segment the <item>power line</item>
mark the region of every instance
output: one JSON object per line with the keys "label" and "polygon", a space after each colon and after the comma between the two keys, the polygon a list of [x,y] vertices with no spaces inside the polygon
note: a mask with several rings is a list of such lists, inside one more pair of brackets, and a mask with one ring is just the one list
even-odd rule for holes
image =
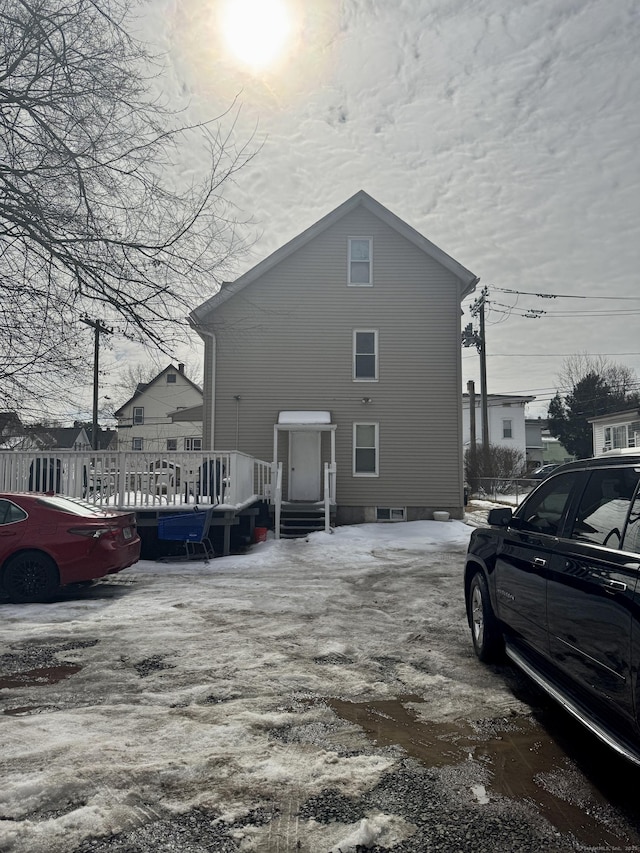
{"label": "power line", "polygon": [[555,299],[559,298],[576,299],[620,300],[621,301],[640,301],[640,296],[636,297],[608,296],[598,296],[570,294],[555,294],[527,291],[522,291],[513,289],[497,287],[492,285],[491,289],[501,292],[519,295],[529,295],[541,298]]}

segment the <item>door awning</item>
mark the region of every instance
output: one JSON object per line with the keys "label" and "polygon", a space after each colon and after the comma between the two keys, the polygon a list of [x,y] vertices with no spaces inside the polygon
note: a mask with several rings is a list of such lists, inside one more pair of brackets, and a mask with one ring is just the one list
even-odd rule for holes
{"label": "door awning", "polygon": [[297,425],[301,426],[316,425],[327,425],[331,424],[331,413],[328,411],[280,411],[278,417],[278,425]]}

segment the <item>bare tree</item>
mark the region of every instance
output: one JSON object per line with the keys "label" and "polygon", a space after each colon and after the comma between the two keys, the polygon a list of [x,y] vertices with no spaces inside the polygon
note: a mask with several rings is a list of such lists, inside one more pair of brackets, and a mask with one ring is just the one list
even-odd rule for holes
{"label": "bare tree", "polygon": [[[5,0],[0,7],[0,294],[0,386],[4,393],[4,406],[42,393],[54,376],[67,377],[87,364],[87,350],[78,347],[80,317],[88,314],[118,325],[132,339],[149,341],[167,352],[172,343],[166,322],[182,317],[209,292],[237,245],[234,221],[221,195],[221,188],[252,155],[246,146],[238,148],[232,142],[233,125],[226,136],[222,133],[223,119],[189,125],[157,95],[162,61],[129,34],[129,0]],[[185,150],[197,150],[204,170],[184,186],[176,176],[177,165]]]}
{"label": "bare tree", "polygon": [[567,357],[564,362],[557,378],[559,386],[567,392],[571,391],[589,376],[598,376],[606,383],[613,394],[624,397],[639,389],[637,376],[634,370],[624,365],[618,364],[601,355],[592,355],[586,352],[582,352]]}

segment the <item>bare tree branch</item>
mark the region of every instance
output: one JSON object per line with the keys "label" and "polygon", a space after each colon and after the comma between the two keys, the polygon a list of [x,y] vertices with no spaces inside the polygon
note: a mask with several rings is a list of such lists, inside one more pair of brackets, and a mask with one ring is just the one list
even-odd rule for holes
{"label": "bare tree branch", "polygon": [[[183,113],[171,109],[157,97],[161,60],[128,33],[129,0],[5,0],[0,9],[0,238],[0,333],[3,345],[0,357],[0,382],[7,402],[35,392],[38,377],[72,374],[84,361],[72,344],[78,337],[78,318],[97,311],[108,322],[121,321],[126,335],[167,349],[167,322],[179,320],[214,287],[233,253],[241,249],[234,217],[222,195],[224,186],[251,157],[251,143],[234,146],[232,112],[204,123],[183,123]],[[184,184],[178,172],[185,151],[197,151],[202,171]],[[224,121],[232,123],[228,131],[221,129]]]}

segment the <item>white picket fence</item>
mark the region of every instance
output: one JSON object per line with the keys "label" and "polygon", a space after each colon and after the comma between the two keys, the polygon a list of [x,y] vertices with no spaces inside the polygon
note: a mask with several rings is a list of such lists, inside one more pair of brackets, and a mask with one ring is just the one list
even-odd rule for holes
{"label": "white picket fence", "polygon": [[51,491],[87,500],[98,505],[130,509],[201,504],[243,508],[258,499],[269,499],[271,483],[271,464],[238,451],[206,452],[173,452],[155,453],[145,452],[71,451],[0,451],[0,492]]}

